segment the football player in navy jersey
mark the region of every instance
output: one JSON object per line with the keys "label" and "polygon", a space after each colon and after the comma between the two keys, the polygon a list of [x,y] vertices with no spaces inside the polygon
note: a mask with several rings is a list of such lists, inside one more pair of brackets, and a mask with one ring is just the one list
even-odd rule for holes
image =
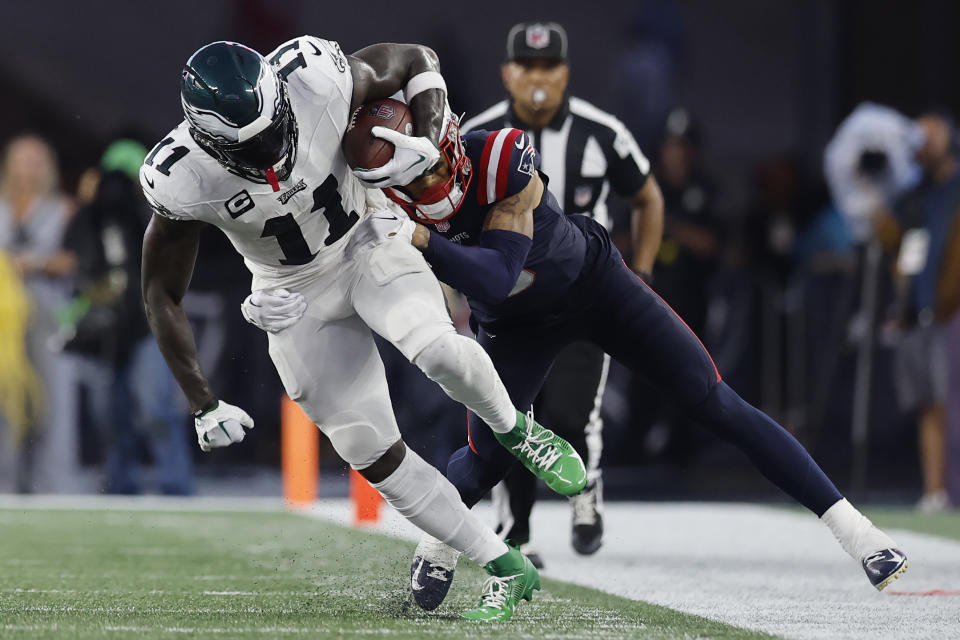
{"label": "football player in navy jersey", "polygon": [[[490,356],[515,406],[529,409],[558,351],[573,340],[589,341],[661,387],[705,427],[737,446],[769,480],[818,516],[829,527],[847,553],[859,562],[873,586],[881,590],[907,569],[906,557],[890,537],[877,528],[845,499],[796,439],[766,415],[746,402],[724,382],[707,350],[680,317],[626,266],[604,227],[587,217],[567,217],[545,186],[549,178],[540,171],[538,154],[524,132],[514,129],[473,131],[461,137],[456,119],[450,117],[438,145],[441,156],[428,173],[404,186],[385,187],[384,192],[418,222],[410,242],[424,254],[438,278],[467,296],[479,342]],[[446,474],[468,506],[475,504],[502,478],[515,461],[506,448],[500,447],[491,429],[471,413],[468,425],[468,444],[452,454]],[[422,608],[434,609],[443,601],[450,587],[459,553],[436,539],[425,535],[418,544],[411,570],[413,597]],[[508,588],[489,577],[476,617],[496,619],[508,593]],[[402,146],[404,134],[375,126],[372,134]]]}
{"label": "football player in navy jersey", "polygon": [[[567,217],[545,187],[549,178],[540,171],[538,153],[521,130],[473,131],[462,137],[454,120],[440,140],[441,157],[431,173],[405,186],[383,190],[419,223],[411,241],[425,256],[439,279],[462,292],[470,303],[478,339],[492,359],[517,407],[529,409],[559,349],[575,340],[591,341],[634,371],[642,373],[681,404],[702,425],[737,446],[768,479],[823,520],[849,554],[861,564],[872,584],[881,590],[906,569],[906,559],[893,540],[852,507],[795,438],[765,414],[747,403],[725,383],[705,347],[678,315],[626,266],[604,227],[587,217]],[[468,444],[451,455],[447,474],[468,506],[477,503],[515,462],[483,422],[471,414],[468,426]],[[412,585],[416,602],[428,610],[437,607],[449,589],[458,554],[433,538],[426,537],[419,543],[412,568]],[[391,141],[402,134],[376,127],[373,133]]]}

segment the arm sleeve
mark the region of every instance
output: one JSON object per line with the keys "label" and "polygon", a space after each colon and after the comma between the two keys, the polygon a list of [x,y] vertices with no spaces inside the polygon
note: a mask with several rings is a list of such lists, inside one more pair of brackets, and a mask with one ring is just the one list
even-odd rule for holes
{"label": "arm sleeve", "polygon": [[620,121],[616,120],[611,128],[614,135],[612,143],[607,150],[607,176],[614,191],[622,197],[627,198],[631,197],[644,186],[650,171],[650,162],[642,152],[630,132]]}
{"label": "arm sleeve", "polygon": [[429,243],[423,255],[431,265],[438,279],[456,289],[468,297],[489,304],[496,304],[506,299],[515,285],[532,246],[532,239],[522,234],[511,231],[497,229],[484,231],[481,236],[480,246],[465,247],[450,241],[436,233],[431,233]]}

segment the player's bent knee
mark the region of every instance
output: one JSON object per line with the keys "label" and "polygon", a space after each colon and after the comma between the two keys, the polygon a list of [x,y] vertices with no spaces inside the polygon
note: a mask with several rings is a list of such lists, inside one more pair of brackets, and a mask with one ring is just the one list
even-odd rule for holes
{"label": "player's bent knee", "polygon": [[690,408],[696,408],[705,402],[717,388],[719,382],[711,375],[704,375],[698,372],[690,372],[677,375],[674,384],[674,396],[684,406]]}
{"label": "player's bent knee", "polygon": [[721,436],[728,437],[749,421],[748,412],[757,411],[744,400],[730,387],[724,382],[719,382],[713,386],[706,398],[692,408],[693,417],[701,422],[711,430]]}
{"label": "player's bent knee", "polygon": [[[474,341],[458,334],[451,327],[449,331],[439,332],[420,352],[413,360],[414,364],[420,368],[428,378],[441,383],[445,380],[462,377],[463,373],[468,367],[470,352],[469,345],[477,345]],[[480,349],[479,344],[475,348]]]}
{"label": "player's bent knee", "polygon": [[399,432],[394,425],[378,427],[362,416],[353,412],[343,412],[324,421],[320,429],[327,435],[338,455],[355,469],[364,469],[379,460],[400,438]]}

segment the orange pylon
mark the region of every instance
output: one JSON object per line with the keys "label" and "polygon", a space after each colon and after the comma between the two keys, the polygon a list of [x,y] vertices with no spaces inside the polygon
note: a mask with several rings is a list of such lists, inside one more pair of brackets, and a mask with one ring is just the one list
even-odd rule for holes
{"label": "orange pylon", "polygon": [[319,430],[296,403],[284,393],[281,406],[282,466],[283,490],[286,503],[290,507],[306,506],[316,501],[319,476]]}
{"label": "orange pylon", "polygon": [[380,510],[382,498],[377,490],[372,487],[367,480],[355,470],[350,469],[350,495],[354,508],[354,526],[376,524],[380,519]]}

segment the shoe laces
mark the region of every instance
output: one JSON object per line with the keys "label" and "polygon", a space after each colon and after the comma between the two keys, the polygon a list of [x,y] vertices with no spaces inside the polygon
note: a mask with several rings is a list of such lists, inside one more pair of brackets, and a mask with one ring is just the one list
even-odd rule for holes
{"label": "shoe laces", "polygon": [[489,576],[482,585],[481,600],[481,606],[494,609],[503,609],[510,590],[510,580],[518,576],[501,577],[495,576]]}
{"label": "shoe laces", "polygon": [[534,435],[534,426],[533,411],[527,412],[526,432],[523,440],[511,448],[527,456],[533,465],[540,469],[548,469],[564,454],[552,442],[555,436],[553,432],[548,429],[541,427],[540,433]]}

